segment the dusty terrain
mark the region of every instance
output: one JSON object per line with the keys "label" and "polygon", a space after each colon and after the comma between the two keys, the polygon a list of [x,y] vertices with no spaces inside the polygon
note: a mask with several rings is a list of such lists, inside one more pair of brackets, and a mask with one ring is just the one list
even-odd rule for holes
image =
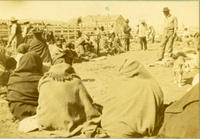
{"label": "dusty terrain", "polygon": [[[117,69],[124,59],[128,57],[129,58],[137,59],[138,60],[145,65],[145,66],[149,71],[156,79],[159,83],[164,93],[164,99],[165,103],[169,103],[178,99],[185,94],[187,89],[191,86],[190,83],[197,70],[185,74],[184,77],[189,83],[180,88],[175,84],[173,83],[172,68],[162,67],[157,66],[155,67],[148,67],[147,65],[154,62],[156,58],[158,51],[158,44],[149,44],[149,51],[139,51],[139,44],[132,44],[130,53],[129,52],[114,56],[109,56],[102,60],[80,63],[74,65],[75,70],[79,74],[83,81],[88,91],[93,98],[95,102],[101,104],[105,103],[107,93],[106,90],[108,86],[108,82],[112,81],[117,74]],[[25,134],[26,133],[20,133],[17,129],[17,123],[12,122],[12,116],[9,111],[6,100],[0,99],[0,137],[54,137],[54,133],[43,131],[41,132],[37,131]],[[175,49],[182,49],[181,46],[175,45]]]}

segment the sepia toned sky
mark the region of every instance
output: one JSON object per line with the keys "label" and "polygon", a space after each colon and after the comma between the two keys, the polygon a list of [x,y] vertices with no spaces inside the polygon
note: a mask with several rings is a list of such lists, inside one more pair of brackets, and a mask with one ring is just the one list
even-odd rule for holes
{"label": "sepia toned sky", "polygon": [[42,19],[46,19],[66,21],[73,17],[85,16],[89,15],[102,14],[122,14],[125,18],[129,18],[131,25],[136,25],[140,19],[146,20],[147,24],[151,24],[155,26],[160,25],[162,22],[164,17],[162,11],[163,7],[168,6],[173,14],[178,17],[179,25],[180,26],[184,25],[188,26],[199,27],[199,5],[198,1],[75,1],[25,1],[22,0],[18,1],[0,1],[0,18],[4,19],[9,18],[13,16],[17,18],[27,18]]}

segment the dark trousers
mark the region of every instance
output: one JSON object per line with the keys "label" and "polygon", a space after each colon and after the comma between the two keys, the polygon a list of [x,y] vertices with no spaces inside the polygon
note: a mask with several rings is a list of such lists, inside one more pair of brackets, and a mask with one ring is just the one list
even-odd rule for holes
{"label": "dark trousers", "polygon": [[140,41],[141,50],[144,50],[142,49],[147,50],[147,42],[146,37],[139,37]]}
{"label": "dark trousers", "polygon": [[129,50],[130,44],[130,39],[128,38],[124,38],[123,41],[124,51],[129,51],[130,49]]}

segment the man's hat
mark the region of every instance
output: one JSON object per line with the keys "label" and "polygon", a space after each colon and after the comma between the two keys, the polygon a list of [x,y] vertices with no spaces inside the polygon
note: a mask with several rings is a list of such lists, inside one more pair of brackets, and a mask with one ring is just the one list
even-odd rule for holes
{"label": "man's hat", "polygon": [[163,10],[163,12],[167,12],[170,11],[168,7],[164,7]]}
{"label": "man's hat", "polygon": [[13,17],[12,18],[11,16],[10,21],[13,22],[17,21],[17,19]]}
{"label": "man's hat", "polygon": [[29,21],[25,21],[24,24],[29,24],[31,22]]}
{"label": "man's hat", "polygon": [[145,23],[145,20],[143,19],[139,21],[141,22],[139,23]]}

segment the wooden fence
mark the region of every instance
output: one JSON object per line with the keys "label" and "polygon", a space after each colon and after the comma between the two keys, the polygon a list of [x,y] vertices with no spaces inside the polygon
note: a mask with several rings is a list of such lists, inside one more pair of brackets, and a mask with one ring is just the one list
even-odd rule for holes
{"label": "wooden fence", "polygon": [[[66,26],[50,25],[46,26],[40,25],[33,25],[33,27],[44,28],[47,30],[52,31],[53,31],[54,35],[61,36],[59,35],[63,35],[64,38],[69,41],[74,41],[77,37],[77,31],[86,32],[86,33],[90,33],[94,31],[94,27],[88,26],[80,27],[82,26]],[[7,24],[0,24],[0,39],[3,38],[5,40],[7,40],[9,35],[9,29]],[[21,25],[22,27],[22,31],[23,29],[23,25]],[[109,30],[108,28],[105,30]]]}

